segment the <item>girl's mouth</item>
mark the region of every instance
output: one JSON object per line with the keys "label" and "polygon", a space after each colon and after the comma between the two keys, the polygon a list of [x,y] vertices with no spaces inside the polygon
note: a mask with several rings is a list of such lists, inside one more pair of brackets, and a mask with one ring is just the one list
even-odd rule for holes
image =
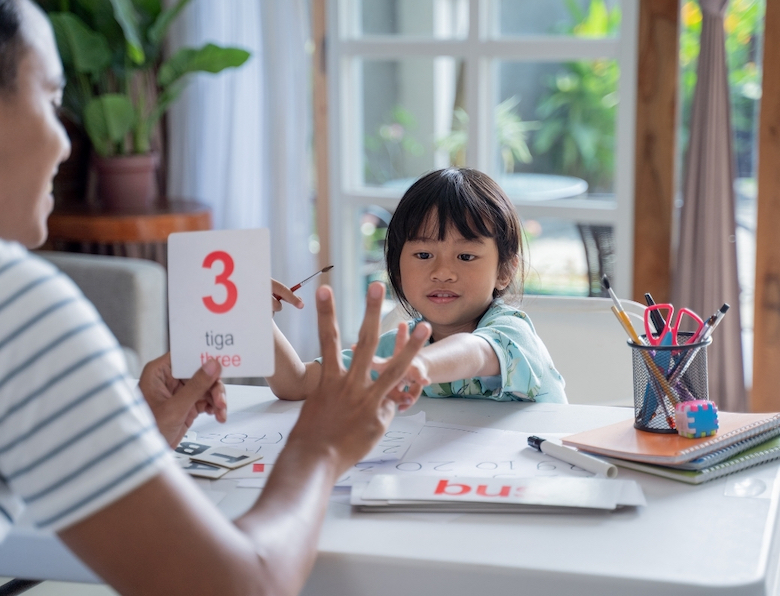
{"label": "girl's mouth", "polygon": [[427,295],[427,298],[433,302],[439,304],[445,304],[453,301],[459,297],[457,294],[451,292],[445,291],[441,291],[437,292],[433,292]]}

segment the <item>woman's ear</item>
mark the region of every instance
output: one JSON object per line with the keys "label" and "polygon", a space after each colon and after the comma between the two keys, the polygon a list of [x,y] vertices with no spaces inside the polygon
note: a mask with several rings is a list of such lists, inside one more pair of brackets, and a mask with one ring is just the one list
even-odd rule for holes
{"label": "woman's ear", "polygon": [[517,271],[519,264],[519,255],[514,255],[511,261],[500,266],[498,278],[496,282],[496,290],[502,291],[511,283]]}

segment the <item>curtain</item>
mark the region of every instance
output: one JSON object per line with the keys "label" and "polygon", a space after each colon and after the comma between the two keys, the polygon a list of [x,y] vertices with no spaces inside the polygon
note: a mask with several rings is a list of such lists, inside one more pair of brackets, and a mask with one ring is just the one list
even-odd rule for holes
{"label": "curtain", "polygon": [[696,86],[691,115],[689,142],[683,185],[683,201],[674,288],[674,302],[677,307],[687,306],[706,319],[724,303],[730,304],[730,310],[713,335],[713,341],[708,350],[709,397],[724,411],[747,411],[743,363],[737,269],[733,155],[724,26],[724,14],[729,0],[700,0],[703,17]]}
{"label": "curtain", "polygon": [[[217,74],[195,74],[181,98],[168,113],[169,168],[168,173],[168,196],[196,200],[211,206],[215,229],[269,228],[272,236],[272,276],[290,287],[315,271],[317,262],[307,249],[313,222],[310,176],[310,57],[307,51],[309,17],[305,1],[261,2],[254,0],[232,0],[228,3],[199,0],[188,5],[170,29],[170,52],[182,46],[198,46],[208,42],[245,48],[253,55],[242,67]],[[308,284],[299,293],[307,305],[302,312],[288,306],[274,318],[304,361],[319,355],[319,344],[311,339],[311,330],[317,328],[313,291],[317,284]]]}

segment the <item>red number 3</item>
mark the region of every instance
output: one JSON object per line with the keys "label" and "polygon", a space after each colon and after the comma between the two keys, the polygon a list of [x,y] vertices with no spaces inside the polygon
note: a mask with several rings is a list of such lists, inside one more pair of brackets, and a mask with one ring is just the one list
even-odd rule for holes
{"label": "red number 3", "polygon": [[211,296],[202,297],[203,303],[209,311],[219,314],[225,313],[231,310],[237,301],[238,291],[234,283],[228,279],[234,270],[234,262],[231,256],[227,252],[221,251],[214,251],[207,255],[203,262],[203,268],[210,269],[216,260],[223,263],[224,268],[222,272],[215,277],[215,285],[223,285],[227,292],[227,296],[224,302],[220,303],[215,302]]}

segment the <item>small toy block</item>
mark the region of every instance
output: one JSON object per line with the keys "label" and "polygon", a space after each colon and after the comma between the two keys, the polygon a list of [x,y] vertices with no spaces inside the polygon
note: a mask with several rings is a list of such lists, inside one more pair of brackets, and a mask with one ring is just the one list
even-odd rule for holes
{"label": "small toy block", "polygon": [[718,423],[717,408],[713,402],[706,400],[693,400],[677,404],[675,412],[675,417],[676,427],[679,435],[688,438],[698,438],[715,435],[718,429]]}

